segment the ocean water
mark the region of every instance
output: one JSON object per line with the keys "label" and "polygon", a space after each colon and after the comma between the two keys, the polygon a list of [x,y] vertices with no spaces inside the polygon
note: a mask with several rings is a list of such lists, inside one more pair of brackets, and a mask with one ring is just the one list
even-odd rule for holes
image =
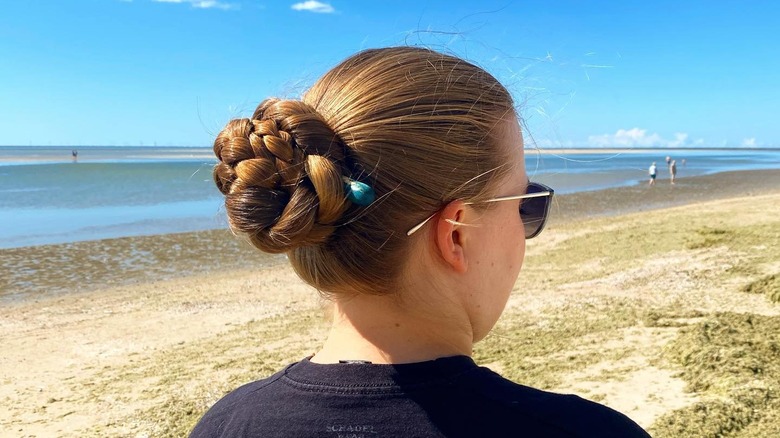
{"label": "ocean water", "polygon": [[[0,147],[0,248],[7,248],[138,235],[146,235],[223,228],[227,226],[221,196],[212,182],[211,169],[215,162],[210,148],[96,147],[79,148],[77,160],[73,160],[70,147]],[[678,178],[734,170],[780,168],[780,150],[694,150],[658,150],[626,153],[541,153],[526,151],[526,164],[530,179],[551,185],[558,194],[636,184],[646,180],[648,165],[656,161],[660,180],[669,178],[663,157],[670,155],[677,160]]]}
{"label": "ocean water", "polygon": [[77,162],[73,162],[70,148],[0,148],[0,248],[5,248],[130,236],[192,231],[227,227],[221,197],[212,180],[211,170],[216,160],[208,148],[80,148]]}
{"label": "ocean water", "polygon": [[648,178],[648,169],[651,163],[657,163],[657,180],[667,180],[671,177],[665,161],[666,155],[676,161],[677,178],[704,175],[727,171],[769,169],[780,168],[780,149],[768,150],[718,150],[679,150],[659,149],[652,151],[633,151],[612,153],[598,151],[591,153],[556,153],[553,149],[543,153],[526,150],[526,168],[530,178],[549,185],[561,194],[633,185],[642,182],[646,182]]}

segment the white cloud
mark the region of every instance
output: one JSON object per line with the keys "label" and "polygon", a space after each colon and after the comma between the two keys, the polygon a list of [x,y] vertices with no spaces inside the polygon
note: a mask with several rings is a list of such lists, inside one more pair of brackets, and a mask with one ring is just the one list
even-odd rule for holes
{"label": "white cloud", "polygon": [[649,134],[646,129],[635,128],[630,129],[620,129],[613,134],[606,134],[589,136],[587,143],[589,147],[643,148],[650,147],[680,148],[684,147],[701,146],[704,144],[704,140],[700,138],[693,140],[690,139],[688,134],[679,132],[674,134],[673,139],[666,139],[656,133]]}
{"label": "white cloud", "polygon": [[238,9],[238,5],[215,0],[152,0],[155,2],[167,3],[188,4],[195,8],[208,9],[212,8],[226,10],[234,9]]}
{"label": "white cloud", "polygon": [[650,147],[665,146],[667,142],[656,133],[648,135],[646,129],[633,128],[628,130],[620,129],[614,134],[593,135],[588,137],[588,145],[592,147]]}
{"label": "white cloud", "polygon": [[674,133],[674,139],[667,142],[667,147],[674,148],[685,147],[688,143],[688,133]]}
{"label": "white cloud", "polygon": [[751,137],[753,138],[744,138],[741,144],[741,147],[750,148],[758,147],[757,146],[757,142],[755,137]]}
{"label": "white cloud", "polygon": [[298,11],[307,11],[317,13],[331,13],[336,12],[332,5],[314,0],[308,0],[303,2],[293,4],[291,8]]}
{"label": "white cloud", "polygon": [[203,9],[212,8],[225,9],[225,10],[234,8],[236,6],[231,4],[219,2],[214,0],[204,0],[192,2],[193,7],[198,8],[205,8]]}

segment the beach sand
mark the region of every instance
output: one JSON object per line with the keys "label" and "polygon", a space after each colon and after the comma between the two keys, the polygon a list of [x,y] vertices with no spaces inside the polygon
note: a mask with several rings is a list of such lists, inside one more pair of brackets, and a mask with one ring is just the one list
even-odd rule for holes
{"label": "beach sand", "polygon": [[[282,366],[314,352],[327,332],[326,304],[294,275],[282,256],[269,257],[255,253],[224,230],[0,250],[0,384],[0,429],[4,436],[182,436],[216,399],[241,383],[267,376]],[[780,170],[726,173],[678,180],[677,185],[638,186],[560,196],[555,203],[553,220],[541,237],[529,242],[527,259],[506,312],[491,335],[475,348],[475,359],[524,384],[582,395],[624,412],[645,427],[658,427],[672,412],[712,398],[706,391],[691,391],[682,366],[667,358],[664,353],[685,330],[722,311],[776,318],[780,313],[780,305],[764,294],[741,291],[780,272]],[[657,436],[672,436],[659,427]]]}

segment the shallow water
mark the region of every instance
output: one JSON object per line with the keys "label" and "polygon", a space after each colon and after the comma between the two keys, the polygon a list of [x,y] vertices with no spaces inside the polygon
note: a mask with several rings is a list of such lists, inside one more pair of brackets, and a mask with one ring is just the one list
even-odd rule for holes
{"label": "shallow water", "polygon": [[[215,162],[210,148],[94,147],[80,148],[75,163],[69,147],[0,147],[0,249],[128,236],[147,235],[226,228],[222,195],[214,187],[210,170]],[[531,150],[526,152],[526,165],[531,179],[550,185],[560,194],[634,185],[647,179],[647,166],[654,161],[659,165],[659,180],[669,179],[663,160],[667,154],[677,159],[678,177],[702,175],[731,170],[745,170],[780,167],[780,151],[732,150],[692,150],[678,151],[665,149],[648,152],[608,153],[540,153]]]}
{"label": "shallow water", "polygon": [[780,150],[674,150],[661,149],[653,151],[610,153],[599,153],[557,154],[552,151],[541,153],[533,151],[526,151],[526,165],[528,173],[531,178],[555,187],[557,193],[570,193],[633,185],[648,180],[648,169],[651,163],[655,162],[657,166],[658,180],[668,180],[670,176],[665,160],[666,155],[676,161],[677,177],[697,176],[729,171],[742,170],[773,169],[780,168]]}

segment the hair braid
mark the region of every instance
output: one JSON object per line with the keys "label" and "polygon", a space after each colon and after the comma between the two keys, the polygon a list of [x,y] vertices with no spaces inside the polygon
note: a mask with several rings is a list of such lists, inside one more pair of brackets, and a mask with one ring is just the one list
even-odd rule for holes
{"label": "hair braid", "polygon": [[303,102],[268,99],[260,104],[251,119],[232,120],[215,139],[214,151],[220,162],[214,167],[214,179],[218,188],[226,197],[225,203],[231,227],[234,231],[246,234],[254,245],[267,252],[286,252],[298,247],[322,244],[333,233],[336,223],[349,207],[344,189],[344,145],[316,111]]}

